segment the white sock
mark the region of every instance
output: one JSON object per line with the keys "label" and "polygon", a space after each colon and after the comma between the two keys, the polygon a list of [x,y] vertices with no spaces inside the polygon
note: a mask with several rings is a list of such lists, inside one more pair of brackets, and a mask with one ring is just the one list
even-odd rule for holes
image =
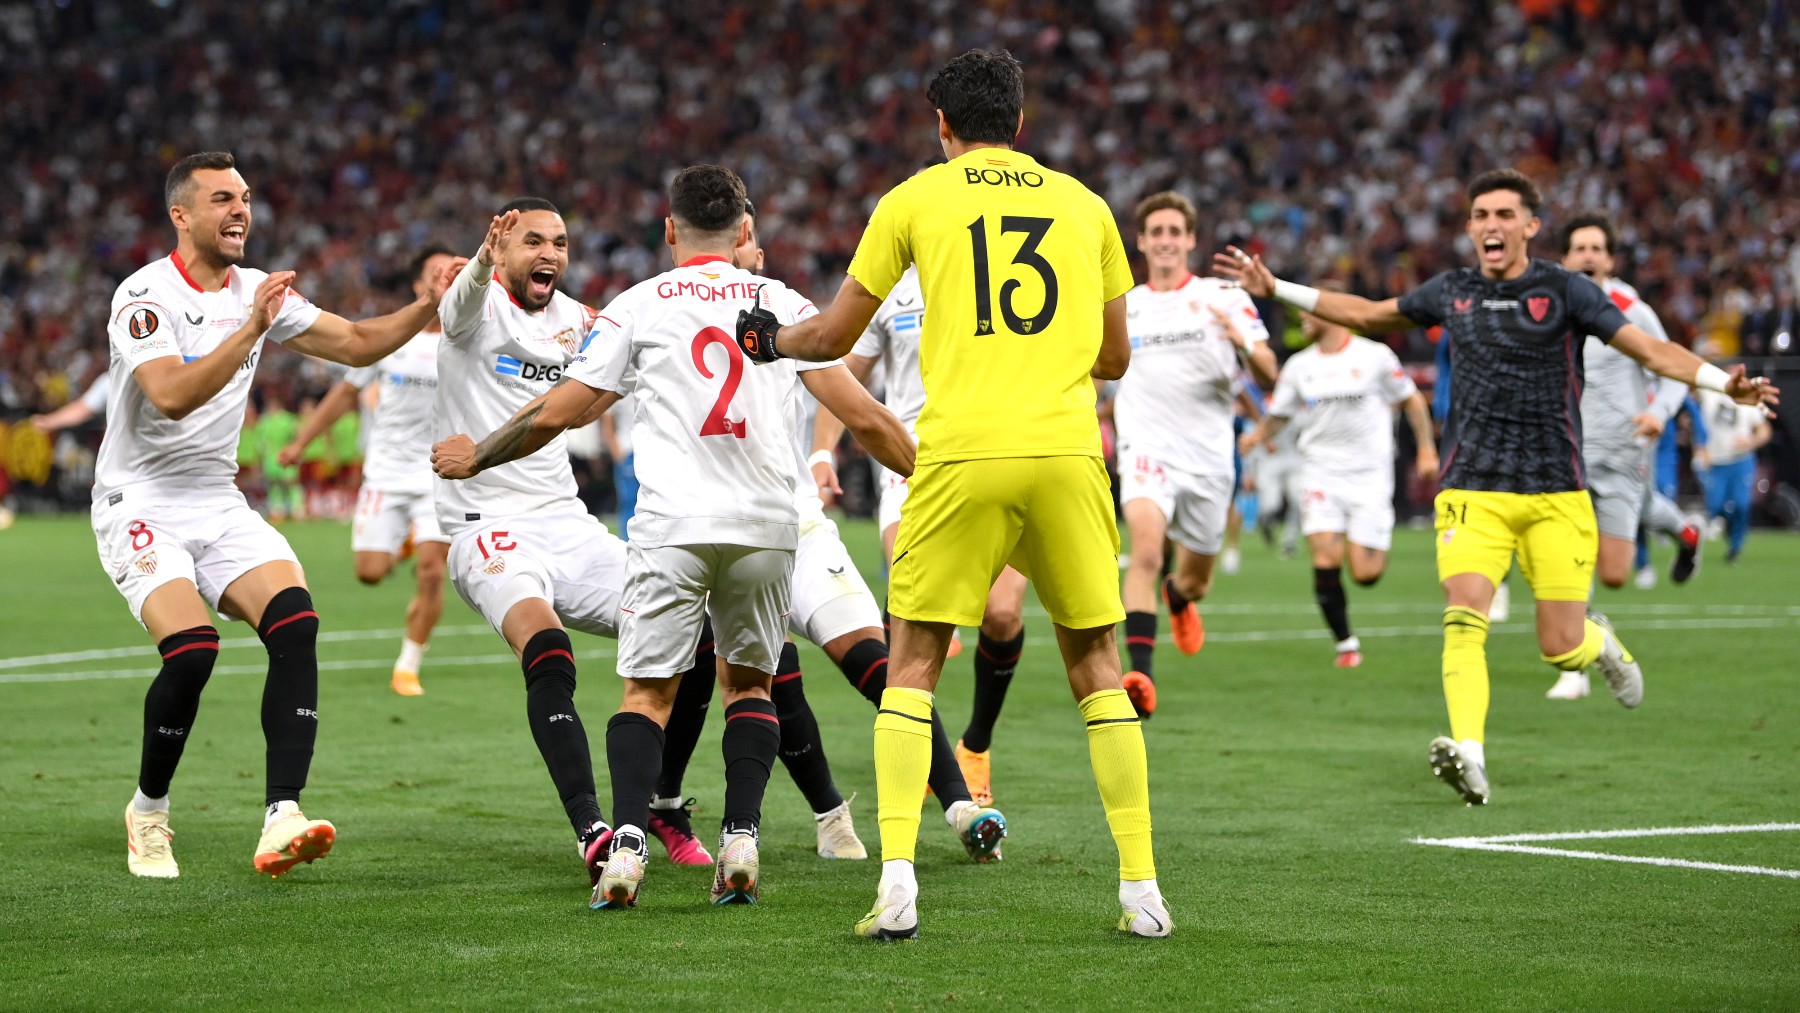
{"label": "white sock", "polygon": [[882,863],[882,874],[878,890],[881,896],[885,898],[894,886],[901,887],[907,894],[916,895],[918,891],[913,862],[908,860],[887,860]]}
{"label": "white sock", "polygon": [[959,818],[965,811],[977,809],[976,805],[971,801],[959,801],[951,804],[944,812],[944,816],[948,825],[953,828],[957,827]]}
{"label": "white sock", "polygon": [[395,669],[417,674],[421,667],[423,654],[427,649],[427,645],[415,642],[409,639],[403,639],[400,655],[395,663]]}
{"label": "white sock", "polygon": [[160,798],[154,799],[148,797],[140,789],[135,791],[132,804],[134,811],[140,814],[146,814],[169,811],[169,798],[166,794]]}
{"label": "white sock", "polygon": [[1120,880],[1119,897],[1121,905],[1135,907],[1145,900],[1152,898],[1161,898],[1156,879],[1152,878],[1147,880],[1137,881]]}
{"label": "white sock", "polygon": [[1360,652],[1360,643],[1359,638],[1353,635],[1345,640],[1338,642],[1336,647],[1337,653]]}
{"label": "white sock", "polygon": [[297,801],[287,800],[282,800],[267,806],[265,813],[265,830],[278,819],[290,814],[300,812]]}
{"label": "white sock", "polygon": [[1485,756],[1483,743],[1474,740],[1467,739],[1457,742],[1457,747],[1463,757],[1481,768],[1485,769]]}
{"label": "white sock", "polygon": [[678,809],[682,807],[682,800],[679,796],[667,797],[653,795],[649,805],[653,809],[663,809],[667,810]]}

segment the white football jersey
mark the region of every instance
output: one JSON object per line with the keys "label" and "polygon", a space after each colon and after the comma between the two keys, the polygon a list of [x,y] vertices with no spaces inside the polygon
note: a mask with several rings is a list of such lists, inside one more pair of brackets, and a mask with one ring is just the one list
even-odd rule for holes
{"label": "white football jersey", "polygon": [[[1587,457],[1617,457],[1636,463],[1649,442],[1636,439],[1635,416],[1652,410],[1666,421],[1680,408],[1686,395],[1685,385],[1658,377],[1627,356],[1594,336],[1586,337],[1584,352],[1584,385],[1581,400],[1583,451]],[[1669,339],[1659,319],[1630,285],[1611,277],[1601,287],[1630,322],[1661,342]]]}
{"label": "white football jersey", "polygon": [[[237,448],[261,345],[258,341],[230,381],[211,399],[180,420],[169,419],[152,404],[131,375],[139,365],[152,359],[175,356],[191,362],[218,347],[244,324],[257,287],[268,276],[262,270],[230,267],[224,288],[205,292],[188,274],[177,253],[136,270],[115,291],[108,331],[110,350],[110,387],[105,431],[97,459],[93,495],[95,502],[136,484],[151,484],[154,494],[186,495],[198,491],[235,491]],[[282,343],[308,330],[322,312],[292,288],[263,339]]]}
{"label": "white football jersey", "polygon": [[916,266],[908,268],[880,306],[852,350],[852,354],[879,361],[884,365],[886,382],[885,405],[916,438],[916,421],[926,401],[919,359],[920,340],[925,309]]}
{"label": "white football jersey", "polygon": [[1159,292],[1141,284],[1126,294],[1127,326],[1132,348],[1131,366],[1119,382],[1114,407],[1119,454],[1146,455],[1166,465],[1193,474],[1231,474],[1233,470],[1233,383],[1239,369],[1235,346],[1208,308],[1215,305],[1233,315],[1252,343],[1268,341],[1267,331],[1248,294],[1222,280],[1190,276],[1178,288]]}
{"label": "white football jersey", "polygon": [[436,402],[439,331],[423,331],[376,364],[351,370],[344,379],[360,389],[376,384],[379,395],[367,435],[363,487],[398,493],[430,493],[433,481],[429,450],[435,441],[434,415]]}
{"label": "white football jersey", "polygon": [[1695,392],[1708,429],[1707,448],[1711,465],[1723,465],[1735,463],[1755,453],[1741,448],[1739,444],[1752,438],[1764,416],[1758,407],[1739,404],[1727,395],[1716,391],[1702,389]]}
{"label": "white football jersey", "polygon": [[594,388],[638,395],[633,431],[639,500],[631,525],[632,542],[646,546],[724,544],[792,550],[797,542],[795,434],[792,412],[797,363],[785,359],[761,366],[746,360],[734,337],[737,315],[762,287],[762,303],[786,324],[817,313],[810,302],[780,283],[744,271],[717,256],[702,256],[626,290],[598,315],[583,352],[569,368],[569,377]]}
{"label": "white football jersey", "polygon": [[1322,476],[1350,476],[1377,472],[1392,475],[1394,451],[1393,406],[1416,393],[1416,387],[1388,345],[1353,335],[1342,350],[1328,354],[1315,345],[1294,354],[1282,368],[1268,409],[1270,414],[1291,419],[1303,413],[1305,420],[1296,442],[1310,481]]}
{"label": "white football jersey", "polygon": [[[526,311],[498,278],[482,285],[478,262],[471,260],[442,298],[439,315],[444,329],[437,356],[438,384],[433,415],[437,440],[462,432],[478,442],[512,418],[526,404],[550,389],[577,355],[594,319],[594,310],[557,291],[543,310]],[[464,481],[436,480],[433,492],[442,531],[451,537],[484,518],[527,514],[576,500],[577,486],[573,476],[564,434],[559,434],[536,453],[490,469]]]}

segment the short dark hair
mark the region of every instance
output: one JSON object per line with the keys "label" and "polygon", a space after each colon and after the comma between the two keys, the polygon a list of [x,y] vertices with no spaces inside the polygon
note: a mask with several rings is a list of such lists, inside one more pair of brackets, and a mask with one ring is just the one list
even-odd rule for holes
{"label": "short dark hair", "polygon": [[1515,169],[1507,168],[1492,170],[1480,174],[1469,184],[1467,196],[1470,203],[1483,194],[1500,190],[1509,190],[1518,194],[1524,206],[1535,216],[1541,205],[1541,196],[1538,190],[1527,176]]}
{"label": "short dark hair", "polygon": [[1147,196],[1137,204],[1134,213],[1135,228],[1141,233],[1145,227],[1149,216],[1158,210],[1174,210],[1180,212],[1184,219],[1188,231],[1194,231],[1197,218],[1196,210],[1191,202],[1184,196],[1174,191],[1164,191]]}
{"label": "short dark hair", "polygon": [[933,107],[941,111],[953,135],[963,142],[1012,145],[1018,132],[1024,103],[1023,68],[1009,51],[972,49],[947,62],[931,80],[926,94]]}
{"label": "short dark hair", "polygon": [[670,214],[681,225],[706,233],[717,233],[736,228],[747,212],[748,201],[745,184],[735,172],[726,167],[710,164],[701,164],[684,168],[676,174],[669,186]]}
{"label": "short dark hair", "polygon": [[165,183],[165,207],[185,205],[192,195],[192,178],[195,172],[202,169],[218,170],[235,168],[235,159],[231,153],[223,151],[207,151],[188,155],[176,162],[167,175]]}
{"label": "short dark hair", "polygon": [[503,215],[514,210],[521,212],[534,211],[546,211],[560,215],[560,211],[554,203],[545,198],[529,196],[515,198],[507,202],[497,214]]}
{"label": "short dark hair", "polygon": [[1614,255],[1617,245],[1617,231],[1609,215],[1602,212],[1591,211],[1579,214],[1570,219],[1559,232],[1561,251],[1565,255],[1570,251],[1574,232],[1583,228],[1597,228],[1603,233],[1607,255]]}
{"label": "short dark hair", "polygon": [[407,276],[410,281],[416,281],[421,278],[426,265],[432,257],[441,255],[455,257],[455,251],[446,244],[439,242],[431,242],[417,252],[410,261]]}

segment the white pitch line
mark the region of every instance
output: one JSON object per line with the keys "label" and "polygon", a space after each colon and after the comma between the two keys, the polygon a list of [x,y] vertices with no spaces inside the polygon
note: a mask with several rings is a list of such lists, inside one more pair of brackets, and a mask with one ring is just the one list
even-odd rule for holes
{"label": "white pitch line", "polygon": [[[130,679],[149,679],[155,672],[147,668],[137,669],[31,673],[0,675],[0,684],[19,683],[44,683]],[[392,669],[393,658],[378,659],[321,661],[318,666],[320,671],[356,671]],[[434,665],[517,664],[512,654],[497,654],[430,658]],[[267,670],[267,663],[217,666],[211,671],[216,675],[264,674]],[[581,650],[582,658],[613,657],[615,653],[611,643]]]}
{"label": "white pitch line", "polygon": [[1680,827],[1448,838],[1413,838],[1415,844],[1470,850],[1527,854],[1701,870],[1772,876],[1800,880],[1800,871],[1759,866],[1727,864],[1650,856],[1620,855],[1611,853],[1544,847],[1515,842],[1531,842],[1709,835],[1762,832],[1800,831],[1800,823],[1767,823],[1751,825],[1711,825],[1695,827]]}
{"label": "white pitch line", "polygon": [[[1684,630],[1693,629],[1733,629],[1783,627],[1796,625],[1792,620],[1771,618],[1651,620],[1621,625],[1625,637],[1636,631]],[[1327,629],[1304,629],[1236,631],[1231,630],[1207,631],[1208,642],[1260,642],[1329,639],[1331,635]],[[1443,631],[1440,624],[1429,625],[1361,628],[1355,630],[1359,638],[1382,638],[1439,635]],[[1491,627],[1490,635],[1535,633],[1533,624],[1511,623]]]}
{"label": "white pitch line", "polygon": [[[146,644],[132,647],[88,650],[6,658],[0,658],[0,670],[35,667],[39,665],[145,656],[154,652],[154,645]],[[331,630],[320,632],[318,642],[347,642],[388,639],[403,636],[406,632],[404,628]],[[433,637],[451,637],[492,633],[491,627],[484,625],[462,625],[439,628],[433,632]],[[221,648],[260,645],[260,639],[254,635],[221,639]]]}
{"label": "white pitch line", "polygon": [[1506,843],[1674,836],[1730,834],[1740,833],[1800,831],[1800,823],[1773,823],[1750,825],[1708,825],[1693,827],[1672,827],[1487,836],[1441,839],[1419,839],[1419,843],[1457,841],[1474,841],[1484,843]]}

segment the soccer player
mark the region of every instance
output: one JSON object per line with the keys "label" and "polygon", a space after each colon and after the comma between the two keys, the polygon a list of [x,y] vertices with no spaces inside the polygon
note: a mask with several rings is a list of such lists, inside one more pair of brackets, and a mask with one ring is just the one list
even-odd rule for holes
{"label": "soccer player", "polygon": [[51,412],[33,415],[29,420],[32,426],[39,431],[47,434],[81,426],[97,417],[103,417],[111,388],[111,371],[100,373],[80,396]]}
{"label": "soccer player", "polygon": [[890,587],[893,662],[875,725],[875,757],[883,869],[877,900],[855,933],[880,940],[916,937],[918,889],[913,860],[929,760],[932,701],[953,627],[979,624],[991,584],[1009,562],[1033,581],[1056,627],[1071,686],[1083,712],[1100,795],[1120,854],[1122,931],[1166,937],[1172,925],[1155,881],[1146,757],[1140,721],[1122,687],[1113,627],[1122,617],[1116,582],[1117,535],[1103,460],[1092,378],[1117,379],[1131,361],[1123,298],[1130,285],[1129,266],[1111,212],[1098,195],[1011,147],[1023,123],[1023,74],[1009,52],[972,50],[946,63],[927,89],[947,163],[925,169],[889,192],[877,205],[837,297],[823,313],[794,325],[760,309],[740,316],[737,341],[754,361],[835,359],[849,351],[910,263],[917,263],[928,315],[921,334],[920,362],[926,397],[918,422],[918,462],[898,534]]}
{"label": "soccer player", "polygon": [[[761,279],[734,266],[729,258],[748,230],[743,183],[730,169],[702,164],[682,170],[671,182],[665,236],[679,266],[625,291],[597,316],[561,384],[525,405],[478,444],[461,435],[434,446],[434,466],[444,478],[476,478],[508,465],[529,463],[570,425],[605,411],[630,389],[640,398],[634,428],[641,487],[622,596],[618,671],[625,681],[623,705],[607,726],[614,809],[613,844],[590,903],[602,909],[635,906],[648,857],[645,828],[660,772],[665,728],[685,668],[690,670],[710,612],[724,666],[726,793],[712,897],[714,904],[752,903],[758,898],[760,805],[780,742],[779,720],[769,692],[781,647],[798,527],[794,498],[795,455],[789,416],[793,371],[745,371],[741,354],[724,326],[761,291]],[[903,471],[911,448],[896,423],[884,438],[865,432],[871,451]],[[770,295],[789,321],[816,312],[808,301],[777,283]]]}
{"label": "soccer player", "polygon": [[[991,739],[1012,678],[1022,654],[1024,641],[1023,604],[1028,581],[1016,570],[1008,565],[990,589],[982,618],[974,661],[974,700],[968,725],[954,747],[954,755],[975,804],[992,806]],[[925,309],[916,267],[909,267],[885,298],[844,362],[858,380],[866,383],[878,363],[886,363],[886,401],[916,440],[917,420],[925,400],[919,365],[919,341]],[[910,487],[905,476],[880,468],[876,480],[879,487],[878,518],[885,556],[891,566],[903,506]],[[819,464],[833,469],[824,479],[835,487],[836,477],[829,448],[835,447],[841,428],[825,413],[813,437]],[[934,771],[940,770],[934,733]]]}
{"label": "soccer player", "polygon": [[265,819],[252,857],[255,870],[274,877],[327,854],[336,838],[332,823],[307,818],[298,806],[311,763],[318,725],[317,616],[300,565],[288,543],[248,505],[235,484],[236,454],[256,366],[265,340],[345,364],[364,365],[392,352],[431,318],[433,300],[428,292],[397,313],[354,323],[320,309],[292,290],[293,271],[269,273],[240,266],[253,219],[250,189],[227,152],[201,152],[178,160],[165,178],[165,204],[178,237],[174,252],[134,272],[116,289],[110,317],[111,375],[107,423],[97,460],[92,513],[101,564],[161,653],[162,664],[145,697],[143,746],[136,794],[125,810],[129,870],[136,875],[171,879],[180,873],[171,849],[169,789],[217,656],[220,637],[207,608],[253,626],[270,655],[260,715],[266,742]]}
{"label": "soccer player", "polygon": [[1478,267],[1448,270],[1403,296],[1378,302],[1281,281],[1257,258],[1232,247],[1214,257],[1215,270],[1255,295],[1274,298],[1363,334],[1442,324],[1455,366],[1442,448],[1444,467],[1436,503],[1438,572],[1446,595],[1443,679],[1452,734],[1433,739],[1428,751],[1432,770],[1470,805],[1486,804],[1490,796],[1483,749],[1489,690],[1485,648],[1490,600],[1515,551],[1537,600],[1537,632],[1542,659],[1563,672],[1598,665],[1616,699],[1629,708],[1641,704],[1644,682],[1638,665],[1603,616],[1587,609],[1598,539],[1593,504],[1586,490],[1579,407],[1585,335],[1594,335],[1663,376],[1722,392],[1746,403],[1775,402],[1778,392],[1765,378],[1747,378],[1741,365],[1728,373],[1630,323],[1593,281],[1551,262],[1532,259],[1526,247],[1540,229],[1538,191],[1528,178],[1513,169],[1483,172],[1468,187],[1467,233],[1476,251]]}
{"label": "soccer player", "polygon": [[[1180,653],[1191,655],[1201,650],[1205,631],[1196,605],[1211,589],[1215,561],[1223,548],[1235,487],[1233,409],[1240,365],[1246,365],[1265,391],[1275,383],[1277,369],[1266,330],[1249,297],[1234,286],[1190,273],[1190,259],[1197,244],[1195,207],[1181,194],[1162,191],[1142,199],[1134,211],[1138,248],[1145,258],[1149,277],[1127,295],[1127,325],[1137,367],[1120,380],[1114,412],[1118,433],[1122,508],[1132,542],[1123,593],[1126,638],[1132,666],[1123,683],[1140,715],[1149,716],[1157,709],[1152,659],[1157,636],[1156,601],[1159,586],[1170,613],[1172,639]],[[1176,544],[1173,571],[1163,578],[1165,537]]]}
{"label": "soccer player", "polygon": [[1341,572],[1347,556],[1352,579],[1364,587],[1373,586],[1384,573],[1394,525],[1393,406],[1401,406],[1418,442],[1414,465],[1420,476],[1435,476],[1438,464],[1427,404],[1391,349],[1307,312],[1301,314],[1302,329],[1312,345],[1290,357],[1280,373],[1267,413],[1257,429],[1243,438],[1245,448],[1273,439],[1302,410],[1307,414],[1296,443],[1302,466],[1301,525],[1312,553],[1315,598],[1336,641],[1336,667],[1353,668],[1361,664],[1360,643],[1351,630]]}
{"label": "soccer player", "polygon": [[1723,517],[1727,523],[1727,563],[1734,563],[1741,554],[1747,535],[1755,481],[1756,452],[1772,439],[1772,428],[1760,411],[1740,405],[1731,398],[1711,389],[1702,389],[1699,394],[1701,411],[1707,420],[1708,440],[1694,452],[1698,469],[1703,473],[1708,517]]}
{"label": "soccer player", "polygon": [[[1655,382],[1637,362],[1591,335],[1584,347],[1584,382],[1581,397],[1583,451],[1599,534],[1594,574],[1605,587],[1620,588],[1630,579],[1641,520],[1675,539],[1679,552],[1670,574],[1677,583],[1685,582],[1694,571],[1702,533],[1666,501],[1653,508],[1649,475],[1651,447],[1683,403],[1688,388],[1672,379]],[[1591,278],[1631,322],[1657,341],[1669,340],[1658,318],[1632,287],[1612,276],[1616,231],[1609,215],[1585,212],[1570,219],[1559,232],[1563,267]],[[1564,671],[1546,694],[1549,699],[1575,700],[1589,695],[1589,675],[1584,671]]]}
{"label": "soccer player", "polygon": [[[835,524],[825,514],[821,487],[838,491],[830,454],[808,458],[801,448],[806,410],[804,395],[796,388],[793,406],[798,474],[795,491],[800,522],[789,619],[790,632],[819,645],[859,693],[877,707],[887,682],[888,647],[879,605],[844,547]],[[798,653],[790,643],[784,649],[772,692],[782,723],[782,759],[813,807],[818,827],[818,851],[821,856],[866,858],[866,851],[850,823],[847,804],[832,786],[814,718],[802,692]],[[1006,828],[1003,816],[965,778],[965,750],[952,748],[934,708],[932,758],[928,782],[969,856],[979,863],[999,860]],[[896,424],[904,429],[908,446],[917,445],[910,418],[895,415],[867,395],[853,354],[845,363],[798,374],[809,391],[831,385],[825,399],[836,405],[854,405],[862,415],[851,420],[857,433]],[[754,208],[750,207],[751,229],[745,244],[734,251],[734,261],[740,268],[761,274],[765,252],[757,245]],[[839,435],[846,424],[822,406],[817,430]],[[892,477],[903,490],[906,475],[881,466],[881,474]],[[826,446],[836,446],[837,435],[827,435]]]}
{"label": "soccer player", "polygon": [[[431,493],[433,477],[429,468],[437,384],[437,355],[443,328],[435,316],[417,335],[379,363],[350,371],[302,421],[296,438],[279,453],[282,465],[298,464],[306,447],[344,414],[356,409],[361,391],[378,383],[379,399],[376,403],[352,531],[353,571],[360,582],[373,587],[391,573],[409,536],[415,551],[415,592],[405,611],[406,632],[389,683],[395,693],[409,697],[424,693],[418,674],[431,632],[441,616],[449,540],[440,529]],[[433,245],[421,251],[412,261],[413,289],[417,296],[455,259],[449,248]]]}

